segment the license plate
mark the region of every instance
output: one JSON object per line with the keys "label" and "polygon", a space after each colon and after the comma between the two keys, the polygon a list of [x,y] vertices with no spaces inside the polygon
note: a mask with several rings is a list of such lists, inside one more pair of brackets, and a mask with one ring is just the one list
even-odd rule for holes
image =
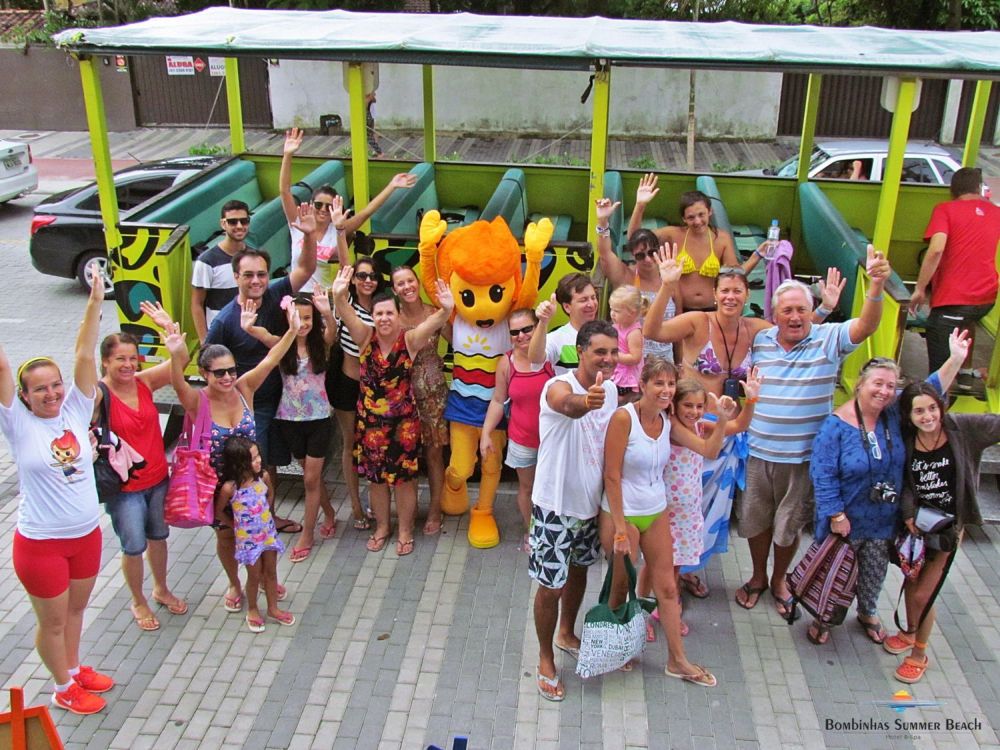
{"label": "license plate", "polygon": [[9,169],[16,168],[21,166],[21,162],[19,156],[14,156],[3,159],[3,163],[4,167]]}

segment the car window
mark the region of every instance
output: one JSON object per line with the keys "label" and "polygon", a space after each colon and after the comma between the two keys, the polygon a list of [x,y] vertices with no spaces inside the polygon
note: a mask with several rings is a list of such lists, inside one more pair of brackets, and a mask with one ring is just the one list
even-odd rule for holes
{"label": "car window", "polygon": [[[792,177],[796,176],[798,167],[798,156],[793,156],[787,160],[776,169],[774,175],[781,177]],[[814,146],[810,158],[810,173],[819,164],[830,157],[823,149],[818,146]]]}
{"label": "car window", "polygon": [[831,161],[823,166],[814,176],[815,178],[836,179],[846,179],[867,180],[872,172],[873,158],[857,158],[849,157]]}
{"label": "car window", "polygon": [[935,184],[938,182],[937,177],[928,161],[925,157],[920,157],[914,158],[904,158],[901,177],[901,181],[914,183]]}
{"label": "car window", "polygon": [[[128,211],[169,188],[173,184],[174,174],[149,176],[116,185],[116,191],[119,211]],[[100,211],[98,192],[95,192],[79,203],[78,208],[84,210]]]}
{"label": "car window", "polygon": [[931,159],[940,177],[941,183],[945,185],[950,185],[955,169],[948,163],[939,159]]}

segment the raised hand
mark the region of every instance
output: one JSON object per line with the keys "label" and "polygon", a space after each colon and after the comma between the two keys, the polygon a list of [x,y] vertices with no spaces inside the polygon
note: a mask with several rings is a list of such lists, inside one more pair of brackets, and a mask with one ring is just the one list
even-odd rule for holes
{"label": "raised hand", "polygon": [[417,181],[417,176],[409,173],[400,173],[393,176],[393,177],[390,181],[389,185],[395,189],[413,187]]}
{"label": "raised hand", "polygon": [[283,149],[283,154],[288,155],[294,155],[299,149],[302,143],[304,134],[302,130],[298,128],[293,128],[286,131]]}
{"label": "raised hand", "polygon": [[419,229],[419,242],[421,249],[427,247],[436,245],[444,235],[447,229],[447,222],[441,218],[440,213],[436,210],[430,210],[425,213],[421,221]]}
{"label": "raised hand", "polygon": [[599,371],[596,376],[594,384],[588,388],[585,398],[585,402],[588,409],[593,411],[602,408],[605,402],[606,394],[603,384],[603,373]]}
{"label": "raised hand", "polygon": [[754,367],[748,372],[746,381],[740,381],[740,384],[746,398],[751,401],[755,401],[759,396],[760,389],[764,379],[758,367]]}
{"label": "raised hand", "polygon": [[162,329],[166,329],[167,326],[173,322],[171,316],[167,313],[159,302],[142,301],[140,304],[140,311],[151,319],[156,325]]}
{"label": "raised hand", "polygon": [[952,357],[960,357],[962,362],[966,361],[972,342],[970,331],[955,328],[949,336],[949,349]]}
{"label": "raised hand", "polygon": [[708,399],[707,410],[711,413],[716,414],[723,421],[728,421],[735,417],[737,410],[737,404],[731,397],[727,396],[717,397],[714,393],[708,392]]}
{"label": "raised hand", "polygon": [[601,198],[596,200],[595,205],[595,212],[598,223],[607,223],[621,204],[621,200],[613,203],[609,198]]}
{"label": "raised hand", "polygon": [[866,272],[873,282],[884,283],[889,276],[891,271],[888,261],[882,252],[876,250],[870,243],[866,250]]}
{"label": "raised hand", "polygon": [[636,195],[636,203],[645,206],[654,199],[658,192],[658,177],[652,173],[646,173],[640,180]]}
{"label": "raised hand", "polygon": [[677,283],[683,274],[683,268],[680,262],[676,259],[679,251],[676,243],[667,243],[662,244],[659,251],[653,251],[653,256],[659,270],[661,281],[664,285]]}
{"label": "raised hand", "polygon": [[557,311],[558,307],[555,293],[554,292],[548,300],[544,300],[537,305],[535,312],[536,316],[541,323],[547,323]]}
{"label": "raised hand", "polygon": [[450,314],[455,305],[454,298],[450,288],[446,282],[439,278],[436,281],[436,289],[438,302],[439,306]]}
{"label": "raised hand", "polygon": [[286,312],[289,329],[297,333],[301,326],[301,322],[299,310],[297,305],[293,303],[288,305]]}
{"label": "raised hand", "polygon": [[820,280],[819,285],[821,300],[821,305],[827,310],[834,311],[839,303],[840,297],[847,281],[836,267],[831,266],[828,270],[826,281]]}
{"label": "raised hand", "polygon": [[241,307],[240,322],[240,326],[243,331],[248,332],[251,327],[253,327],[257,319],[257,309],[258,305],[255,300],[247,299]]}
{"label": "raised hand", "polygon": [[187,354],[185,341],[186,333],[182,332],[178,324],[171,322],[164,328],[166,335],[164,339],[164,344],[172,357],[183,357]]}
{"label": "raised hand", "polygon": [[541,263],[546,249],[554,233],[554,223],[547,217],[543,217],[537,222],[530,222],[525,229],[524,238],[525,258],[530,263]]}
{"label": "raised hand", "polygon": [[338,195],[332,198],[329,210],[330,212],[331,224],[339,229],[340,229],[343,222],[347,217],[347,213],[344,209],[342,196]]}
{"label": "raised hand", "polygon": [[351,279],[353,275],[353,267],[346,266],[340,269],[332,285],[332,294],[335,300],[340,299],[347,300]]}
{"label": "raised hand", "polygon": [[319,285],[315,285],[312,297],[313,305],[321,315],[326,315],[331,313],[331,308],[329,294],[329,290]]}
{"label": "raised hand", "polygon": [[308,202],[304,202],[297,207],[297,220],[291,225],[304,234],[313,234],[316,230],[317,226],[314,207]]}

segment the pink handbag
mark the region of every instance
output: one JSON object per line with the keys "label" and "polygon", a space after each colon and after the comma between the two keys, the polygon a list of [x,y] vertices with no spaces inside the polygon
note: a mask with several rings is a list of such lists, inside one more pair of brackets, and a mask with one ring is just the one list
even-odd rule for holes
{"label": "pink handbag", "polygon": [[198,413],[193,425],[189,416],[185,414],[183,430],[171,462],[169,487],[165,501],[164,516],[168,525],[180,528],[192,528],[210,525],[214,522],[214,495],[218,480],[216,472],[210,463],[210,446],[211,412],[207,397],[201,391]]}

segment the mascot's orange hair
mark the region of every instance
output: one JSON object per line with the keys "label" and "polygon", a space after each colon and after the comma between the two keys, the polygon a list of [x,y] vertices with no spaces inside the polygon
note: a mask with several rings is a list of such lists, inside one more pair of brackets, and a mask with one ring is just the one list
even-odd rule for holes
{"label": "mascot's orange hair", "polygon": [[513,277],[515,281],[514,298],[518,298],[522,282],[520,249],[516,240],[501,217],[496,217],[491,222],[477,221],[470,225],[458,228],[445,236],[438,248],[437,263],[439,276],[444,279],[450,279],[453,272],[468,283],[482,285],[504,282]]}

